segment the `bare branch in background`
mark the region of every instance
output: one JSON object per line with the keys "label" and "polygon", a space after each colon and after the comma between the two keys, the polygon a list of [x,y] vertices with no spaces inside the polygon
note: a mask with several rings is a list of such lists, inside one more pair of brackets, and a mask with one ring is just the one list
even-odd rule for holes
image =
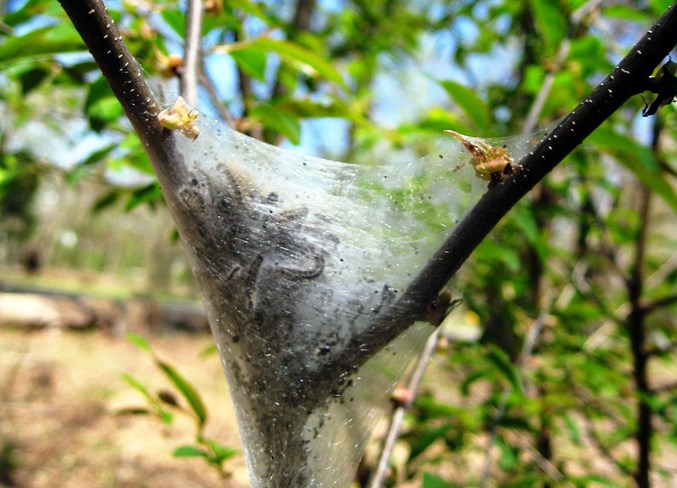
{"label": "bare branch in background", "polygon": [[202,26],[204,11],[202,0],[188,0],[187,4],[186,27],[185,37],[183,67],[180,80],[181,84],[180,92],[182,96],[191,107],[198,108],[198,85],[201,50],[201,42]]}
{"label": "bare branch in background", "polygon": [[235,129],[236,121],[222,102],[219,97],[214,84],[205,71],[203,66],[200,66],[199,71],[199,79],[206,91],[213,105],[215,106],[223,120],[229,127]]}
{"label": "bare branch in background", "polygon": [[389,428],[383,446],[379,462],[375,471],[369,484],[369,488],[381,488],[387,476],[390,459],[401,429],[405,414],[412,404],[421,379],[428,363],[435,351],[441,328],[438,327],[431,335],[428,339],[424,348],[419,357],[414,370],[410,378],[405,387],[407,396],[406,400],[398,403],[394,412],[393,412]]}

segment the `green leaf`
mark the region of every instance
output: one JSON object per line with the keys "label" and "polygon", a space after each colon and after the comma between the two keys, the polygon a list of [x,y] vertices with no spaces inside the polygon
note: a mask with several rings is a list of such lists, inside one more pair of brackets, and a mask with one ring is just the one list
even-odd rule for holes
{"label": "green leaf", "polygon": [[294,144],[299,144],[301,137],[301,126],[298,117],[294,114],[283,111],[274,106],[267,104],[262,104],[251,110],[251,116],[259,121],[266,127],[274,130],[286,137]]}
{"label": "green leaf", "polygon": [[147,340],[141,336],[137,334],[129,332],[131,333],[127,333],[127,339],[138,348],[147,352],[152,353],[151,347]]}
{"label": "green leaf", "polygon": [[206,442],[209,448],[213,455],[213,461],[220,465],[220,464],[236,455],[239,451],[235,449],[225,446],[213,440],[207,440]]}
{"label": "green leaf", "polygon": [[77,164],[78,167],[94,165],[98,163],[107,158],[107,157],[117,146],[117,144],[110,144],[92,152]]}
{"label": "green leaf", "polygon": [[207,346],[201,351],[200,352],[198,356],[202,359],[218,354],[218,349],[216,345],[217,344],[211,344]]}
{"label": "green leaf", "polygon": [[548,50],[553,51],[557,48],[564,37],[566,32],[567,22],[563,15],[563,10],[559,1],[547,0],[529,0],[529,4],[534,18],[534,22],[536,30],[544,40]]}
{"label": "green leaf", "polygon": [[473,123],[477,129],[486,129],[490,126],[491,120],[491,116],[490,109],[476,93],[476,92],[461,84],[453,81],[441,81],[440,84],[453,99],[459,107]]}
{"label": "green leaf", "polygon": [[53,71],[43,66],[35,66],[29,65],[19,73],[18,78],[21,85],[22,93],[25,95],[37,88],[52,74]]}
{"label": "green leaf", "polygon": [[464,397],[468,397],[470,394],[470,387],[476,382],[488,376],[488,370],[480,370],[469,374],[465,376],[460,386],[460,391]]}
{"label": "green leaf", "polygon": [[522,83],[522,89],[531,94],[537,94],[543,85],[543,81],[545,76],[545,71],[544,67],[532,65],[526,67],[524,75],[524,79]]}
{"label": "green leaf", "polygon": [[454,485],[449,484],[441,478],[429,473],[424,473],[421,488],[452,488]]}
{"label": "green leaf", "polygon": [[468,127],[461,122],[457,114],[453,114],[435,107],[430,110],[418,124],[418,128],[435,132],[441,132],[447,129],[451,129],[461,133],[464,133],[468,132]]}
{"label": "green leaf", "polygon": [[417,433],[416,437],[412,440],[410,448],[411,449],[410,460],[414,459],[420,455],[436,441],[441,438],[445,438],[448,433],[455,427],[450,424],[445,424],[435,428],[427,428]]}
{"label": "green leaf", "polygon": [[60,11],[60,6],[55,6],[53,0],[29,0],[20,8],[4,16],[2,20],[5,24],[11,27],[15,27],[20,24],[27,22],[33,19],[38,15],[45,15],[50,13],[50,11],[58,12],[57,7]]}
{"label": "green leaf", "polygon": [[516,367],[505,352],[494,345],[489,344],[486,358],[494,367],[508,382],[512,386],[513,390],[523,396],[523,388],[519,373]]}
{"label": "green leaf", "polygon": [[89,118],[89,122],[91,127],[94,131],[99,132],[105,128],[110,124],[116,121],[122,117],[124,113],[122,108],[119,102],[116,98],[111,96],[102,99],[93,104],[87,114]]}
{"label": "green leaf", "polygon": [[588,142],[594,144],[601,149],[614,156],[618,162],[634,173],[637,178],[659,196],[677,213],[677,195],[674,189],[664,178],[659,165],[653,153],[649,148],[638,143],[631,138],[610,130],[606,125],[596,130],[588,139]]}
{"label": "green leaf", "polygon": [[125,207],[125,211],[129,211],[138,206],[144,203],[148,203],[152,204],[163,199],[162,194],[159,184],[154,182],[133,191]]}
{"label": "green leaf", "polygon": [[142,394],[155,413],[161,420],[161,421],[167,425],[171,425],[173,421],[173,417],[172,413],[162,408],[147,388],[137,379],[127,374],[123,374],[122,378],[128,385]]}
{"label": "green leaf", "polygon": [[511,471],[517,467],[519,462],[519,450],[513,447],[505,440],[501,437],[496,437],[496,444],[499,449],[499,455],[498,464],[503,471]]}
{"label": "green leaf", "polygon": [[186,28],[186,17],[184,13],[177,8],[171,8],[162,10],[162,17],[166,24],[172,28],[182,39],[185,34]]}
{"label": "green leaf", "polygon": [[244,47],[244,48],[231,51],[230,54],[231,56],[242,70],[250,76],[257,80],[262,82],[265,81],[267,58],[266,52],[259,47]]}
{"label": "green leaf", "polygon": [[132,376],[128,374],[123,374],[122,378],[128,385],[142,394],[148,400],[152,403],[154,399],[147,388],[137,379]]}
{"label": "green leaf", "polygon": [[563,420],[567,431],[568,431],[573,443],[577,446],[580,446],[582,443],[582,435],[578,423],[569,415],[564,415]]}
{"label": "green leaf", "polygon": [[279,56],[282,62],[312,78],[321,78],[335,83],[344,89],[348,88],[339,72],[335,69],[333,65],[322,56],[299,45],[290,41],[265,38],[266,37],[223,47],[218,52],[223,52],[230,53],[234,51],[249,48],[257,48],[267,52],[274,52]]}
{"label": "green leaf", "polygon": [[156,363],[178,390],[186,400],[197,418],[200,426],[204,426],[207,419],[207,412],[201,397],[192,385],[173,367],[167,363],[156,358]]}
{"label": "green leaf", "polygon": [[115,190],[112,190],[107,192],[96,200],[93,207],[93,211],[96,213],[108,208],[118,201],[118,200],[121,195],[119,191]]}
{"label": "green leaf", "polygon": [[649,4],[653,10],[657,15],[661,15],[673,4],[673,0],[649,0]]}
{"label": "green leaf", "polygon": [[62,22],[58,24],[33,30],[22,36],[9,37],[0,47],[0,69],[6,65],[34,59],[48,58],[58,54],[81,51],[87,49],[74,27],[69,22]]}
{"label": "green leaf", "polygon": [[173,452],[173,457],[177,458],[198,457],[202,458],[209,459],[209,453],[198,447],[190,445],[186,445],[176,448]]}
{"label": "green leaf", "polygon": [[518,272],[522,267],[521,257],[517,249],[489,239],[485,239],[478,248],[478,254],[491,257],[494,262],[502,262],[512,272]]}
{"label": "green leaf", "polygon": [[597,486],[618,487],[618,481],[613,481],[603,476],[592,474],[594,475],[578,476],[571,476],[569,480],[577,486]]}
{"label": "green leaf", "polygon": [[613,66],[607,59],[605,46],[602,40],[592,35],[588,35],[571,41],[569,58],[573,67],[580,64],[582,71],[580,76],[587,77],[593,74],[609,71]]}
{"label": "green leaf", "polygon": [[603,15],[609,18],[623,20],[627,20],[641,24],[650,24],[652,20],[652,16],[628,5],[623,5],[617,4],[615,5],[609,5],[603,9]]}
{"label": "green leaf", "polygon": [[441,418],[445,419],[452,418],[458,414],[459,407],[445,403],[439,402],[430,396],[422,395],[415,399],[415,406],[420,413],[421,420],[429,420],[437,418]]}
{"label": "green leaf", "polygon": [[88,93],[84,104],[83,111],[87,115],[89,123],[92,129],[99,132],[111,123],[119,119],[123,114],[123,110],[119,102],[113,94],[105,78],[99,77],[97,80],[90,84]]}

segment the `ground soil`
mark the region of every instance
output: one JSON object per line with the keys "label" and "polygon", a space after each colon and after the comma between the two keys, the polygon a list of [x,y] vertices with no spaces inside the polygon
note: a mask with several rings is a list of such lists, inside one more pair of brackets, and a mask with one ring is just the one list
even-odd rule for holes
{"label": "ground soil", "polygon": [[[40,488],[45,487],[145,487],[248,487],[243,457],[241,453],[226,463],[232,475],[226,481],[200,459],[174,459],[171,452],[179,446],[192,443],[195,435],[194,420],[178,412],[172,425],[165,425],[155,416],[120,413],[126,410],[147,406],[143,396],[122,380],[122,374],[132,375],[154,392],[171,389],[170,385],[154,363],[151,356],[131,344],[125,336],[114,336],[102,331],[74,331],[50,329],[32,331],[0,328],[0,486]],[[219,360],[215,353],[202,358],[200,354],[213,343],[210,336],[173,333],[148,338],[159,357],[175,366],[198,389],[211,411],[206,434],[222,444],[241,449],[233,411]]]}

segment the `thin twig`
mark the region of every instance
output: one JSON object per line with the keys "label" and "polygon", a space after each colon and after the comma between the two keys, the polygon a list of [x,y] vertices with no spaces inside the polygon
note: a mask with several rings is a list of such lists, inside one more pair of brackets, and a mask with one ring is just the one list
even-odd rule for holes
{"label": "thin twig", "polygon": [[405,413],[410,407],[415,397],[415,393],[428,363],[435,351],[440,332],[440,326],[429,336],[424,348],[419,357],[414,370],[406,386],[406,390],[412,394],[406,402],[398,404],[397,408],[394,410],[388,431],[377,467],[368,486],[371,488],[381,488],[386,477],[391,456],[400,432]]}
{"label": "thin twig", "polygon": [[199,66],[199,78],[201,83],[204,87],[212,103],[218,111],[223,121],[227,123],[229,127],[234,129],[236,125],[236,121],[225,106],[221,101],[214,85],[204,68],[204,66]]}
{"label": "thin twig", "polygon": [[144,78],[140,66],[128,50],[102,0],[58,0],[82,38],[128,117],[152,163],[154,169],[165,195],[170,194],[187,180],[186,171],[182,157],[174,150],[173,133],[163,128],[158,120],[157,115],[160,110],[159,104]]}
{"label": "thin twig", "polygon": [[[651,193],[650,189],[642,183],[638,183],[638,203],[639,225],[635,242],[634,257],[626,282],[628,299],[631,309],[625,324],[630,337],[630,345],[633,362],[633,376],[637,405],[635,435],[635,439],[637,447],[637,464],[634,475],[638,488],[649,488],[651,484],[651,443],[654,432],[653,413],[647,399],[651,392],[648,369],[650,357],[646,346],[648,330],[645,310],[641,303],[645,287],[644,279],[645,275],[647,243],[650,221]],[[652,149],[654,153],[658,151],[659,139],[661,128],[660,118],[658,116],[654,122]]]}
{"label": "thin twig", "polygon": [[669,295],[643,304],[644,313],[649,314],[661,309],[677,304],[677,294],[675,295]]}
{"label": "thin twig", "polygon": [[180,91],[182,96],[190,106],[198,108],[198,83],[200,60],[200,52],[202,25],[204,9],[202,0],[188,0],[187,5],[186,31],[185,33],[183,67],[180,80],[181,84]]}

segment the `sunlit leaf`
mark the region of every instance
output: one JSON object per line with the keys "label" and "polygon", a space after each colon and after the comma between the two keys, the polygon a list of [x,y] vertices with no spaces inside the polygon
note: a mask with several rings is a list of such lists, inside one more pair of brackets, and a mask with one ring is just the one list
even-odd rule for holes
{"label": "sunlit leaf", "polygon": [[544,40],[549,50],[554,51],[563,39],[566,33],[566,20],[564,17],[562,8],[559,1],[547,0],[529,0],[529,4],[533,13],[535,26],[537,31]]}
{"label": "sunlit leaf", "polygon": [[663,199],[676,214],[677,212],[677,195],[674,189],[666,180],[661,172],[660,167],[653,153],[649,148],[638,143],[631,138],[617,133],[604,126],[595,131],[589,138],[588,142],[593,143],[599,148],[615,156],[618,162],[633,172],[638,179]]}
{"label": "sunlit leaf", "polygon": [[28,0],[18,9],[8,13],[3,17],[2,22],[8,26],[13,27],[29,21],[39,15],[47,15],[55,11],[57,12],[62,9],[51,0]]}
{"label": "sunlit leaf", "polygon": [[129,332],[126,336],[128,341],[130,342],[140,349],[148,352],[152,352],[151,346],[147,340],[141,336],[137,334]]}
{"label": "sunlit leaf", "polygon": [[178,36],[183,37],[185,33],[186,27],[186,15],[177,8],[171,9],[164,9],[162,12],[162,17],[165,22]]}
{"label": "sunlit leaf", "polygon": [[246,47],[242,49],[234,50],[229,53],[243,71],[250,76],[257,80],[262,82],[265,81],[267,58],[266,53],[262,48],[255,46],[250,47]]}
{"label": "sunlit leaf", "polygon": [[459,83],[452,81],[441,81],[440,84],[453,99],[465,114],[473,123],[477,129],[485,129],[490,126],[491,116],[489,108],[482,100],[475,91]]}
{"label": "sunlit leaf", "polygon": [[522,382],[518,371],[515,365],[511,362],[509,357],[504,351],[493,345],[489,345],[487,352],[487,359],[508,382],[512,387],[514,392],[521,394],[523,394]]}
{"label": "sunlit leaf", "polygon": [[123,116],[123,110],[119,102],[115,97],[106,81],[103,77],[99,77],[97,80],[90,84],[84,106],[84,111],[88,118],[91,128],[99,133],[102,130],[109,124],[119,119]]}
{"label": "sunlit leaf", "polygon": [[238,450],[223,445],[213,440],[207,440],[206,442],[209,448],[213,455],[213,459],[218,465],[238,454]]}
{"label": "sunlit leaf", "polygon": [[158,359],[156,362],[160,368],[179,391],[186,400],[197,418],[200,426],[204,425],[207,419],[207,412],[201,397],[197,391],[174,367],[167,363]]}
{"label": "sunlit leaf", "polygon": [[189,445],[185,445],[177,448],[173,451],[173,457],[180,458],[192,457],[209,458],[209,454],[204,450],[195,446]]}
{"label": "sunlit leaf", "polygon": [[301,126],[298,117],[294,114],[285,112],[269,104],[261,104],[251,110],[251,116],[259,121],[266,127],[274,130],[286,137],[294,144],[299,144],[301,137]]}
{"label": "sunlit leaf", "polygon": [[669,8],[674,4],[673,0],[649,0],[649,4],[652,8],[655,14],[662,15]]}
{"label": "sunlit leaf", "polygon": [[347,88],[343,79],[339,72],[335,69],[333,65],[322,56],[290,41],[267,38],[258,38],[250,41],[223,46],[219,46],[214,52],[223,52],[227,53],[248,48],[257,48],[267,52],[273,52],[277,54],[283,62],[310,77],[324,79],[335,83],[343,88]]}
{"label": "sunlit leaf", "polygon": [[10,37],[0,46],[0,69],[9,64],[34,59],[39,59],[69,52],[85,51],[84,43],[75,29],[70,23],[62,22],[56,25],[45,27],[30,31],[26,35]]}
{"label": "sunlit leaf", "polygon": [[636,22],[645,23],[649,24],[652,20],[651,16],[629,5],[616,4],[607,6],[603,9],[603,15],[612,19],[629,20]]}
{"label": "sunlit leaf", "polygon": [[446,482],[441,478],[429,473],[424,473],[421,488],[452,488],[455,486]]}

